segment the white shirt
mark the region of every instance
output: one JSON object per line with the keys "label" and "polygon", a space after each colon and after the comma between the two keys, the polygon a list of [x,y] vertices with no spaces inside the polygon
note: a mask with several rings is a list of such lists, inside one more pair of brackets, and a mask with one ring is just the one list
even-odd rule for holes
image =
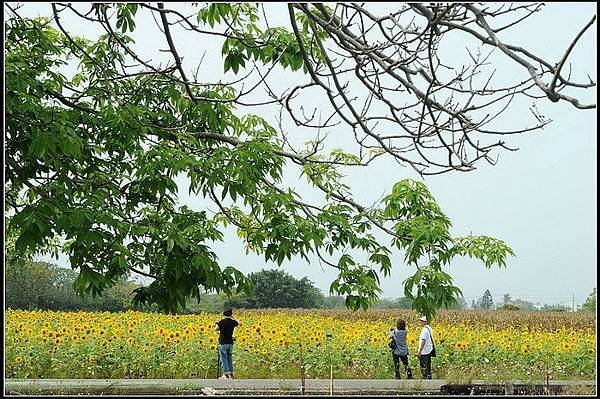
{"label": "white shirt", "polygon": [[427,355],[428,354],[433,350],[433,346],[432,335],[433,335],[432,330],[429,325],[425,325],[422,329],[422,330],[419,337],[419,346],[421,342],[421,341],[425,339],[425,343],[422,349],[421,354]]}

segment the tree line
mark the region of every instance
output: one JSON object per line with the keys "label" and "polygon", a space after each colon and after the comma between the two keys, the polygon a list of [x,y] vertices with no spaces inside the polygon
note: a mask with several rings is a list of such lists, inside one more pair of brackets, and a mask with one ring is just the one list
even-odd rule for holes
{"label": "tree line", "polygon": [[[150,311],[159,310],[155,307],[133,306],[132,293],[141,284],[123,278],[100,297],[82,296],[75,293],[73,286],[78,275],[76,271],[45,262],[26,262],[21,268],[7,263],[5,274],[5,308],[31,310],[36,309],[61,311],[124,311],[132,309]],[[200,300],[188,304],[181,312],[189,313],[205,311],[210,312],[219,312],[225,307],[254,309],[261,308],[346,308],[346,297],[339,295],[325,295],[306,277],[298,279],[280,269],[270,269],[252,273],[247,276],[253,283],[253,292],[249,294],[243,292],[229,296],[222,293],[203,293]],[[490,290],[485,290],[483,296],[476,301],[472,301],[470,308],[477,309],[529,310],[537,310],[533,303],[519,299],[512,299],[509,294],[503,295],[503,305],[495,305]],[[373,308],[387,308],[412,309],[411,299],[404,297],[397,298],[381,298],[374,304]],[[595,289],[579,310],[595,311]],[[566,311],[571,309],[560,305],[545,305],[538,310],[549,311]],[[460,297],[453,309],[466,309],[470,306]]]}
{"label": "tree line", "polygon": [[[560,304],[545,304],[539,308],[532,302],[518,298],[514,299],[507,293],[502,296],[502,304],[494,304],[493,298],[489,290],[487,288],[481,297],[476,300],[478,301],[472,300],[471,305],[471,309],[489,309],[512,310],[526,310],[530,311],[534,310],[563,312],[570,311],[574,308]],[[594,288],[584,303],[578,306],[576,310],[596,312],[596,288]]]}
{"label": "tree line", "polygon": [[83,296],[76,294],[73,288],[79,273],[73,270],[60,267],[51,263],[27,261],[17,265],[7,261],[5,271],[5,308],[29,310],[38,309],[42,310],[67,311],[83,310],[88,311],[109,311],[116,312],[136,308],[132,305],[130,295],[139,285],[125,278],[119,279],[115,285],[105,291],[102,296],[94,296],[89,295]]}
{"label": "tree line", "polygon": [[[28,261],[19,267],[7,263],[5,275],[5,308],[31,310],[35,309],[73,311],[77,310],[96,311],[124,311],[132,309],[151,311],[159,310],[156,306],[134,306],[132,299],[134,290],[140,287],[139,283],[123,278],[101,296],[78,295],[73,288],[78,275],[76,271],[45,262]],[[254,286],[251,294],[242,292],[228,296],[222,293],[214,293],[206,292],[201,295],[200,300],[189,303],[180,311],[185,313],[205,311],[217,312],[226,307],[254,309],[263,308],[346,308],[346,298],[340,295],[326,296],[306,277],[298,279],[281,270],[271,269],[251,273],[247,276]],[[413,303],[406,296],[393,299],[383,298],[374,303],[374,308],[395,308],[410,309]],[[467,307],[463,299],[454,308]]]}

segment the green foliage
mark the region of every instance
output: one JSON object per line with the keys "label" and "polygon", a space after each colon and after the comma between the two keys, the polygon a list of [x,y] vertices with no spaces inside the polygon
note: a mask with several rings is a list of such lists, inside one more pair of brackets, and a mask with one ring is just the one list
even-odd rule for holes
{"label": "green foliage", "polygon": [[318,308],[322,303],[324,298],[320,291],[305,277],[299,280],[281,270],[271,269],[273,270],[264,270],[249,274],[248,278],[251,282],[253,286],[253,290],[251,294],[244,294],[225,299],[224,304],[225,307],[260,309],[258,308]]}
{"label": "green foliage", "polygon": [[120,3],[116,3],[117,11],[117,20],[116,27],[121,29],[124,34],[129,29],[132,33],[135,29],[135,22],[133,18],[137,11],[138,5],[135,3],[126,4]]}
{"label": "green foliage", "polygon": [[[214,313],[218,313],[222,312],[225,307],[224,301],[227,297],[222,294],[208,293],[202,293],[199,301],[192,301],[186,304],[186,308],[182,310],[182,313],[192,313],[197,314],[203,312]],[[233,298],[242,295],[240,294],[234,294],[229,298]],[[233,308],[237,308],[239,306],[232,306]]]}
{"label": "green foliage", "polygon": [[526,310],[528,311],[537,310],[535,306],[532,302],[526,301],[519,298],[513,300],[511,300],[511,304],[516,306],[521,310]]}
{"label": "green foliage", "polygon": [[[63,34],[42,18],[9,18],[5,26],[6,187],[7,220],[11,227],[11,257],[25,259],[36,253],[60,249],[68,254],[72,268],[79,273],[73,285],[77,293],[101,297],[132,271],[153,279],[152,284],[134,289],[134,306],[155,305],[171,314],[185,308],[189,299],[201,300],[203,290],[239,297],[251,293],[252,281],[233,266],[222,265],[211,247],[223,238],[223,228],[233,224],[248,250],[280,265],[296,256],[309,261],[309,254],[328,255],[339,276],[331,283],[330,293],[344,295],[346,306],[354,310],[372,307],[381,292],[378,273],[388,276],[393,266],[390,249],[369,233],[373,226],[393,225],[392,245],[405,252],[404,262],[417,271],[404,282],[404,293],[417,311],[431,318],[438,308],[454,306],[461,291],[453,285],[451,276],[442,270],[455,256],[473,256],[483,261],[486,266],[506,266],[506,256],[515,254],[504,242],[487,236],[454,238],[449,233],[450,222],[423,183],[407,179],[397,182],[381,204],[367,210],[342,201],[350,191],[339,168],[344,165],[357,165],[359,158],[335,148],[327,157],[311,152],[312,143],[300,155],[303,175],[309,183],[325,191],[326,204],[308,209],[295,189],[277,189],[290,157],[283,156],[281,135],[260,116],[240,113],[233,104],[238,92],[228,85],[184,85],[174,69],[121,76],[119,72],[129,53],[114,41],[130,44],[134,40],[124,34],[135,30],[136,4],[93,4],[96,15],[115,15],[119,32],[103,35],[93,41]],[[198,21],[212,27],[225,21],[232,30],[222,47],[224,69],[238,73],[249,60],[307,72],[300,49],[301,42],[315,61],[321,59],[314,40],[327,37],[318,27],[316,37],[304,15],[296,16],[301,26],[299,35],[281,27],[259,28],[257,6],[244,3],[214,3],[198,6]],[[190,193],[213,201],[221,210],[214,215],[180,206],[175,176],[188,180]],[[68,62],[77,66],[77,72],[70,78],[61,73]],[[364,262],[354,255],[356,251],[367,255]],[[70,97],[74,88],[81,93]]]}
{"label": "green foliage", "polygon": [[5,307],[31,310],[37,308],[45,308],[49,305],[47,293],[51,292],[53,287],[52,282],[52,276],[47,264],[27,261],[18,266],[10,262],[6,264],[5,273]]}
{"label": "green foliage", "polygon": [[[293,71],[303,68],[304,73],[308,72],[298,40],[302,42],[305,49],[310,49],[310,54],[314,59],[323,61],[323,57],[315,43],[315,38],[305,25],[299,33],[299,37],[285,28],[281,27],[272,27],[262,30],[255,22],[259,19],[256,6],[249,4],[212,4],[198,11],[198,22],[207,23],[212,27],[221,20],[226,21],[232,29],[234,35],[227,37],[222,47],[222,54],[224,58],[224,72],[231,70],[236,74],[246,65],[246,61],[254,60],[264,64],[278,64]],[[327,36],[320,28],[318,36],[321,40]]]}
{"label": "green foliage", "polygon": [[581,307],[581,310],[586,311],[595,312],[596,310],[596,289],[595,287]]}
{"label": "green foliage", "polygon": [[327,309],[339,309],[346,308],[346,306],[345,297],[341,295],[337,295],[333,296],[329,295],[331,296],[324,296],[322,302],[321,307]]}
{"label": "green foliage", "polygon": [[568,306],[558,304],[554,305],[545,305],[540,308],[540,311],[559,312],[567,312],[570,310]]}
{"label": "green foliage", "polygon": [[374,309],[412,309],[412,301],[405,297],[401,297],[393,299],[381,299],[376,302],[373,306]]}
{"label": "green foliage", "polygon": [[[27,188],[27,199],[24,206],[10,219],[19,233],[14,246],[17,253],[34,252],[46,246],[46,241],[57,235],[69,240],[65,247],[72,265],[80,271],[75,287],[78,292],[98,295],[113,285],[119,277],[132,270],[143,270],[158,278],[149,286],[136,289],[135,304],[158,303],[163,309],[173,312],[184,303],[185,298],[198,296],[198,285],[224,291],[247,288],[245,277],[232,268],[221,268],[206,242],[221,239],[222,234],[206,214],[175,206],[177,189],[172,177],[183,170],[211,170],[185,149],[166,140],[165,132],[153,131],[138,121],[143,118],[153,122],[161,112],[164,123],[175,118],[162,107],[178,98],[169,84],[149,84],[148,77],[133,78],[121,86],[109,80],[96,84],[93,96],[94,110],[86,111],[92,104],[83,102],[73,109],[57,106],[52,91],[61,91],[66,79],[56,68],[65,62],[57,60],[71,50],[80,60],[80,67],[89,80],[109,77],[111,69],[96,67],[106,61],[105,53],[96,51],[103,42],[79,44],[88,55],[79,54],[68,40],[42,21],[13,19],[8,22],[7,47],[8,78],[12,83],[6,86],[7,112],[14,116],[7,124],[7,148],[15,157],[7,176],[15,193]],[[217,103],[200,103],[186,110],[181,117],[202,120],[217,130],[232,116],[228,108]],[[264,144],[250,144],[246,148],[227,152],[241,158],[264,156]],[[135,93],[127,107],[115,107],[123,91],[132,89]],[[255,165],[254,174],[272,170],[272,157],[264,157],[263,166]],[[36,186],[30,185],[29,180],[52,171],[53,177]],[[142,143],[153,134],[165,139],[145,148]],[[227,92],[209,91],[207,97],[227,96]],[[199,143],[184,133],[181,139]],[[250,180],[241,182],[247,185],[257,180],[255,175]],[[211,152],[210,142],[204,147]]]}
{"label": "green foliage", "polygon": [[452,238],[449,232],[451,222],[443,213],[426,186],[420,182],[405,179],[393,186],[392,193],[384,198],[385,206],[381,217],[394,220],[396,236],[391,242],[405,253],[405,263],[417,266],[417,271],[404,281],[404,295],[413,302],[413,308],[431,320],[437,309],[444,307],[448,308],[456,305],[458,297],[462,295],[460,289],[452,284],[452,277],[442,270],[442,266],[449,264],[453,257],[466,255],[473,256],[481,260],[489,267],[494,264],[505,267],[507,255],[515,255],[503,241],[484,236]]}
{"label": "green foliage", "polygon": [[[301,69],[308,72],[296,37],[293,33],[282,27],[272,27],[262,30],[256,23],[259,19],[257,6],[249,3],[215,3],[200,7],[197,16],[197,22],[207,24],[212,28],[217,24],[224,23],[230,27],[232,35],[227,37],[222,47],[224,73],[230,70],[236,74],[246,66],[246,62],[252,60],[258,61],[264,64],[273,63],[278,63],[284,68],[288,68],[294,71]],[[311,55],[318,59],[322,58],[314,43],[315,39],[306,25],[300,33],[300,37],[305,47],[311,49]],[[323,30],[319,30],[319,36],[322,40],[325,36]]]}
{"label": "green foliage", "polygon": [[455,238],[454,242],[455,246],[450,251],[450,255],[453,256],[455,252],[460,255],[467,255],[470,257],[474,257],[483,261],[486,267],[490,267],[494,264],[506,267],[506,259],[507,255],[515,255],[511,248],[506,245],[503,241],[491,237],[483,236],[474,237],[472,236]]}
{"label": "green foliage", "polygon": [[447,304],[449,305],[444,306],[444,309],[467,309],[468,307],[468,305],[464,298],[465,297],[460,296],[456,298],[456,303],[452,304]]}
{"label": "green foliage", "polygon": [[489,290],[487,289],[486,289],[483,295],[478,301],[477,306],[478,304],[478,308],[485,309],[492,309],[493,307],[493,299],[491,294]]}
{"label": "green foliage", "polygon": [[121,278],[111,287],[103,292],[103,296],[96,298],[77,295],[73,288],[78,275],[75,271],[59,267],[50,263],[25,261],[18,266],[10,262],[6,263],[5,278],[5,308],[30,310],[35,309],[61,311],[75,311],[79,310],[94,311],[110,311],[114,312],[123,311],[134,308],[131,300],[132,292],[138,285],[127,281],[125,277]]}
{"label": "green foliage", "polygon": [[499,307],[498,306],[498,310],[507,310],[516,311],[521,309],[517,306],[509,303],[507,303],[503,305]]}

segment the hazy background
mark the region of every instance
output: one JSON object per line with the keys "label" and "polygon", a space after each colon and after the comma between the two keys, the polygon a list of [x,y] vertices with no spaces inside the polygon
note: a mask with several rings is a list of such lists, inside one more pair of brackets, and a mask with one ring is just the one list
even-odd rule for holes
{"label": "hazy background", "polygon": [[[513,248],[517,256],[509,258],[505,269],[486,269],[480,262],[458,257],[447,269],[469,305],[489,289],[496,305],[501,303],[503,294],[540,304],[570,304],[583,302],[596,285],[597,187],[596,110],[579,110],[564,102],[554,103],[536,100],[536,106],[553,122],[542,131],[506,138],[507,144],[520,150],[501,152],[496,166],[480,163],[477,170],[467,173],[453,173],[425,178],[425,182],[446,214],[453,223],[452,233],[457,236],[479,234],[500,238]],[[525,21],[523,26],[501,32],[500,38],[509,43],[522,46],[556,64],[575,36],[597,11],[596,3],[548,3],[541,11]],[[394,183],[406,177],[420,179],[412,170],[388,161],[379,161],[368,167],[347,172],[347,182],[351,184],[357,203],[371,204],[390,191]],[[219,54],[222,42],[172,29],[175,43],[188,71],[194,70],[206,50],[199,75],[216,82],[222,75],[232,80],[232,74],[224,74]],[[234,230],[225,230],[224,242],[213,246],[223,266],[234,266],[246,273],[277,266],[256,255],[247,255]],[[596,22],[581,38],[569,57],[574,72],[572,80],[585,83],[587,73],[596,78],[597,63]],[[167,47],[164,37],[157,29],[151,16],[138,11],[135,49],[155,61],[169,61],[170,54],[157,51]],[[308,276],[325,294],[336,274],[330,267],[320,266],[316,258],[310,265],[298,258],[282,265],[288,273],[298,277]],[[403,296],[402,281],[414,272],[402,263],[402,255],[395,251],[393,275],[382,279],[383,298]],[[520,109],[504,115],[501,121],[508,126],[529,126],[531,100]],[[272,25],[289,26],[286,3],[264,3]],[[65,14],[62,20],[68,31],[91,38],[98,34],[89,26]],[[206,209],[205,200],[188,196],[185,179],[180,178],[180,202],[196,209]],[[21,16],[52,15],[49,3],[31,3],[20,9]],[[507,66],[502,54],[495,54],[496,67],[506,74],[517,74],[519,81],[528,78],[526,69]],[[269,83],[282,90],[297,82],[288,72],[276,71]],[[318,200],[319,196],[298,184],[298,171],[288,170],[284,182],[295,187],[308,198]],[[276,126],[277,107],[243,111],[262,115]],[[297,131],[295,126],[284,122],[284,127],[300,142],[308,140],[314,133]],[[597,101],[596,88],[578,91],[574,95],[588,103]],[[330,136],[342,143],[346,139],[343,128],[331,129]],[[68,256],[61,256],[58,261],[45,257],[40,258],[69,267]],[[461,47],[448,46],[444,51],[460,53]],[[394,5],[378,4],[373,7],[387,8]],[[82,9],[89,10],[89,4],[81,4]],[[217,211],[216,206],[208,206],[209,210]],[[306,77],[299,76],[299,81],[306,82]],[[388,238],[377,234],[388,244]]]}

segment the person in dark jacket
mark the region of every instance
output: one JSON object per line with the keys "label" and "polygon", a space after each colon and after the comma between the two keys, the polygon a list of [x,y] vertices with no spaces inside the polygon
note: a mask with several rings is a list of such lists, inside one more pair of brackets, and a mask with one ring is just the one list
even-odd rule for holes
{"label": "person in dark jacket", "polygon": [[232,351],[234,342],[233,333],[234,330],[239,324],[237,320],[233,319],[233,314],[232,309],[228,308],[222,313],[225,317],[215,324],[214,330],[219,332],[219,344],[218,346],[219,354],[223,371],[223,376],[219,377],[219,379],[230,379],[235,378],[233,371],[233,366]]}
{"label": "person in dark jacket", "polygon": [[413,379],[412,371],[408,363],[408,353],[406,323],[404,320],[398,320],[397,323],[396,329],[391,329],[388,336],[389,338],[393,338],[396,344],[396,348],[392,351],[395,371],[395,379],[401,379],[401,375],[399,365],[400,361],[402,361],[408,379]]}

